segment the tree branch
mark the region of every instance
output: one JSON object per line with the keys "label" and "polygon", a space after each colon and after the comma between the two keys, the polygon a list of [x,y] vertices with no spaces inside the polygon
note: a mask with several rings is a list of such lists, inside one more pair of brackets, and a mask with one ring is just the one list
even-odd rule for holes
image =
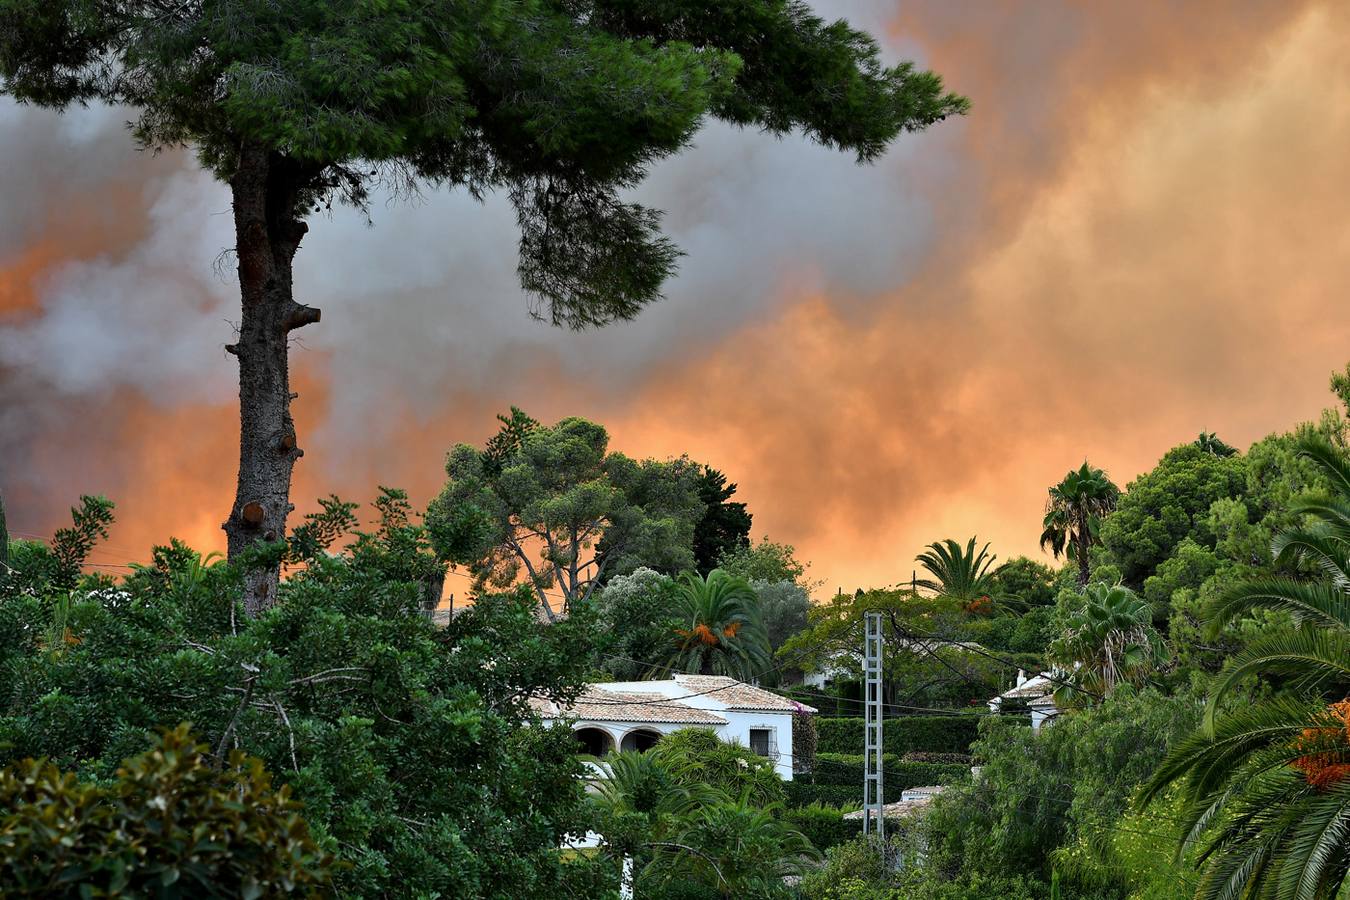
{"label": "tree branch", "polygon": [[240,666],[252,674],[244,681],[243,694],[227,727],[221,736],[214,754],[218,761],[223,763],[225,749],[243,711],[249,704],[256,680],[259,676],[259,668],[250,664],[244,663]]}
{"label": "tree branch", "polygon": [[717,864],[708,854],[687,845],[675,842],[658,841],[645,843],[644,846],[660,848],[673,848],[688,852],[703,858],[712,868],[717,877],[720,884],[726,886],[727,882]]}
{"label": "tree branch", "polygon": [[321,309],[297,303],[293,303],[284,320],[284,327],[287,332],[312,324],[319,322],[321,318]]}
{"label": "tree branch", "polygon": [[289,748],[293,766],[293,770],[298,774],[298,759],[296,754],[295,737],[290,720],[284,708],[279,701],[273,698],[272,702],[287,730],[289,742]]}
{"label": "tree branch", "polygon": [[531,577],[531,583],[550,621],[556,622],[556,616],[539,582],[539,576],[533,564],[519,542],[508,533],[506,540],[513,551],[524,563]]}

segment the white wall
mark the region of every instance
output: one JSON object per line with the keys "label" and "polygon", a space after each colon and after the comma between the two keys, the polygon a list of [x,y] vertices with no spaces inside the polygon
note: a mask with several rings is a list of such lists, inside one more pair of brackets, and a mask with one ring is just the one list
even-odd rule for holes
{"label": "white wall", "polygon": [[[773,730],[773,741],[778,751],[778,758],[775,762],[776,771],[785,780],[793,780],[792,713],[731,710],[717,698],[717,692],[695,692],[673,680],[658,681],[614,682],[598,686],[604,689],[632,693],[658,693],[666,697],[679,697],[682,705],[714,712],[729,721],[727,725],[711,726],[723,740],[749,747],[749,732],[751,728],[767,728]],[[693,723],[674,727],[701,727]]]}
{"label": "white wall", "polygon": [[[576,720],[571,726],[573,730],[584,728],[596,728],[609,734],[616,748],[622,747],[622,738],[633,730],[652,730],[665,735],[684,728],[697,727],[712,728],[723,741],[737,743],[748,748],[750,744],[750,728],[767,728],[773,731],[772,739],[778,751],[778,758],[774,761],[777,774],[789,782],[793,777],[792,714],[784,712],[759,712],[716,709],[717,713],[728,720],[727,724],[720,725],[692,723],[618,722],[599,720]],[[691,698],[698,701],[705,698]]]}

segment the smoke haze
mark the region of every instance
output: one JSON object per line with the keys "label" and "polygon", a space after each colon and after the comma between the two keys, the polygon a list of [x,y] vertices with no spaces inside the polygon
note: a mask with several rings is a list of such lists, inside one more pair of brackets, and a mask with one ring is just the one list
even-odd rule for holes
{"label": "smoke haze", "polygon": [[[1203,428],[1242,446],[1328,406],[1327,375],[1350,359],[1350,326],[1340,308],[1350,286],[1350,220],[1343,208],[1350,177],[1350,16],[1337,3],[817,3],[880,36],[889,55],[933,67],[974,103],[970,116],[903,139],[874,167],[805,142],[710,125],[688,152],[659,166],[637,197],[667,211],[666,228],[687,254],[665,300],[632,322],[578,335],[530,321],[515,277],[515,217],[504,201],[434,193],[413,204],[373,203],[370,221],[347,209],[315,221],[297,259],[297,297],[324,309],[323,323],[302,331],[293,358],[301,447],[294,494],[301,511],[329,491],[365,500],[379,483],[405,486],[424,502],[442,483],[441,457],[456,440],[483,441],[512,402],[544,420],[579,414],[608,424],[618,447],[633,455],[690,455],[726,471],[755,515],[755,533],[794,543],[832,589],[907,581],[915,553],[930,540],[979,534],[1002,558],[1034,550],[1046,487],[1087,456],[1123,484]],[[0,104],[0,479],[13,531],[48,535],[80,493],[106,493],[119,503],[119,522],[105,559],[122,559],[174,534],[204,548],[221,548],[237,458],[234,360],[225,354],[238,299],[230,265],[212,265],[232,242],[228,194],[185,155],[137,153],[115,109],[52,113]]]}

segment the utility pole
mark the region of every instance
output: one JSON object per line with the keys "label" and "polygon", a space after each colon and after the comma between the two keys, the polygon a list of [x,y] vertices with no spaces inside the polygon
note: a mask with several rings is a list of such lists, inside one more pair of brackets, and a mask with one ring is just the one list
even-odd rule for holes
{"label": "utility pole", "polygon": [[874,833],[884,846],[885,831],[884,818],[883,724],[881,683],[883,636],[881,611],[872,611],[865,614],[864,672],[865,678],[865,742],[863,835]]}

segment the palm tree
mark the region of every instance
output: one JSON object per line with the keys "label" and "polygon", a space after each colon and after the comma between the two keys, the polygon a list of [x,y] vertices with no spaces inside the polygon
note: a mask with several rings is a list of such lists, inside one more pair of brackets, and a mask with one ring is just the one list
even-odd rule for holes
{"label": "palm tree", "polygon": [[820,861],[820,855],[808,838],[775,813],[777,806],[759,807],[744,795],[739,798],[704,807],[695,815],[683,820],[673,839],[659,848],[648,874],[655,885],[668,886],[676,882],[700,883],[727,897],[758,897],[779,896],[785,877],[800,876]]}
{"label": "palm tree", "polygon": [[1042,549],[1050,549],[1057,559],[1071,548],[1079,563],[1079,587],[1086,587],[1090,577],[1089,547],[1100,542],[1098,531],[1100,519],[1115,509],[1121,492],[1102,469],[1092,467],[1085,461],[1079,469],[1070,471],[1060,483],[1050,488],[1040,541]]}
{"label": "palm tree", "polygon": [[[1177,783],[1186,802],[1185,844],[1199,846],[1203,869],[1197,897],[1264,897],[1316,900],[1338,896],[1350,870],[1350,706],[1346,699],[1350,686],[1350,463],[1320,435],[1302,439],[1299,453],[1315,462],[1332,483],[1331,495],[1294,502],[1292,510],[1311,519],[1311,525],[1282,532],[1272,544],[1279,565],[1304,562],[1324,575],[1314,582],[1279,575],[1252,580],[1216,598],[1205,611],[1210,635],[1216,635],[1228,623],[1259,608],[1290,613],[1296,626],[1257,638],[1232,658],[1211,689],[1205,720],[1200,729],[1172,750],[1143,793],[1145,803]],[[1256,674],[1276,675],[1289,690],[1268,700],[1244,703],[1220,713],[1220,703],[1240,681]]]}
{"label": "palm tree", "polygon": [[975,545],[978,538],[972,537],[963,548],[953,539],[932,543],[915,559],[934,577],[916,580],[915,584],[961,602],[966,608],[989,596],[992,590],[994,573],[991,569],[997,557],[988,554],[988,542],[976,552]]}
{"label": "palm tree", "polygon": [[1073,684],[1092,694],[1104,696],[1123,683],[1140,684],[1167,655],[1162,640],[1152,625],[1152,609],[1148,603],[1124,586],[1095,584],[1085,589],[1083,608],[1069,617],[1065,632],[1050,648],[1050,656],[1058,663],[1068,668]]}
{"label": "palm tree", "polygon": [[1216,433],[1202,431],[1192,445],[1215,456],[1223,458],[1234,456],[1238,453],[1237,449],[1218,438]]}
{"label": "palm tree", "polygon": [[819,861],[819,855],[807,838],[776,815],[778,803],[763,803],[753,783],[745,783],[737,799],[720,789],[670,767],[667,760],[654,752],[626,751],[590,761],[598,770],[591,799],[598,816],[597,829],[604,838],[602,852],[616,861],[631,857],[639,880],[665,887],[676,881],[697,881],[727,897],[766,896],[781,888],[783,876],[800,875],[809,863]]}
{"label": "palm tree", "polygon": [[604,818],[612,825],[622,820],[641,817],[645,823],[644,833],[648,836],[662,836],[680,819],[711,803],[724,799],[724,794],[707,785],[696,784],[691,787],[681,782],[658,757],[634,749],[587,760],[598,770],[591,799]]}
{"label": "palm tree", "polygon": [[762,623],[757,596],[748,581],[716,568],[705,578],[691,571],[680,577],[677,616],[686,624],[675,629],[675,646],[663,669],[708,675],[726,675],[749,681],[767,668],[771,653],[766,631]]}
{"label": "palm tree", "polygon": [[706,784],[684,784],[653,754],[631,750],[588,760],[597,770],[590,799],[598,815],[596,829],[605,839],[601,850],[621,865],[624,858],[632,858],[638,870],[652,862],[655,850],[670,841],[687,820],[701,809],[726,800],[726,795]]}

